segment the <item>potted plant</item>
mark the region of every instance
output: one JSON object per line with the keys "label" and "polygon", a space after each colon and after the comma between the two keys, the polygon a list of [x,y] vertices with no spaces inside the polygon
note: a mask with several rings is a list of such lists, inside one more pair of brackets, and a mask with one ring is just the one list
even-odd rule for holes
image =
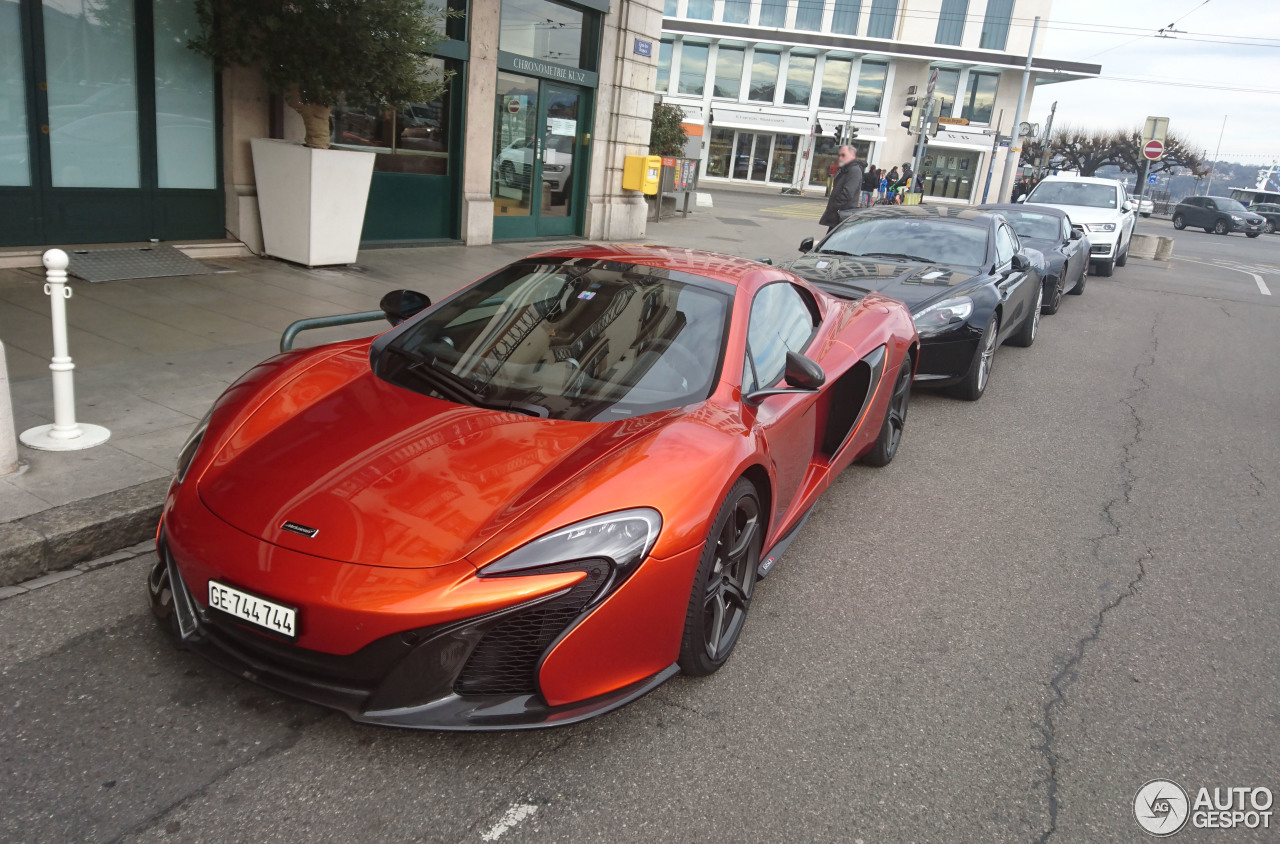
{"label": "potted plant", "polygon": [[300,114],[305,128],[304,143],[258,138],[251,141],[265,253],[308,266],[349,263],[356,260],[375,158],[375,153],[330,148],[330,118],[333,107],[342,101],[396,110],[412,102],[429,102],[441,96],[450,75],[428,63],[435,48],[444,38],[445,11],[426,0],[195,0],[201,32],[188,46],[212,59],[216,67],[245,66],[258,68],[268,89],[283,96],[286,103]]}

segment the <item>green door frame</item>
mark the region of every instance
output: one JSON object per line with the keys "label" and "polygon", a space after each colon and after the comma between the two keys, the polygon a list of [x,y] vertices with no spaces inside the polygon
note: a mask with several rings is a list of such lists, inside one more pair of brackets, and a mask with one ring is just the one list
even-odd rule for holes
{"label": "green door frame", "polygon": [[225,237],[222,156],[222,103],[220,74],[214,73],[215,125],[215,189],[159,189],[156,141],[155,63],[153,6],[151,0],[135,0],[134,43],[139,142],[140,177],[139,188],[53,188],[49,134],[49,106],[45,83],[43,8],[42,0],[19,0],[23,44],[31,185],[23,187],[0,187],[0,206],[8,212],[0,215],[0,246],[189,239],[213,239]]}

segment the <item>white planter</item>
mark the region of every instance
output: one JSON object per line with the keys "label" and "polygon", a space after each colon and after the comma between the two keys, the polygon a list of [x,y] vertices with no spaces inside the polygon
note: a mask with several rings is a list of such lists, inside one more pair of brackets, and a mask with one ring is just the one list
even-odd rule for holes
{"label": "white planter", "polygon": [[316,266],[356,262],[375,158],[375,153],[334,149],[322,150],[283,140],[253,138],[251,142],[265,254],[308,266]]}

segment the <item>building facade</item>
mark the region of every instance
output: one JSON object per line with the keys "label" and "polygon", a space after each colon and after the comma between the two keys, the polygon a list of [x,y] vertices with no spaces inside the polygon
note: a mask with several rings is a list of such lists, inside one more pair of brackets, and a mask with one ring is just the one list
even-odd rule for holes
{"label": "building facade", "polygon": [[[916,139],[901,125],[908,96],[924,96],[932,69],[937,69],[935,92],[943,117],[954,120],[929,142],[919,170],[924,194],[940,202],[973,203],[1009,193],[999,182],[1007,147],[999,146],[996,133],[1010,133],[1035,16],[1047,20],[1052,0],[665,0],[656,93],[666,102],[683,107],[691,140],[687,153],[701,160],[702,184],[737,183],[823,192],[838,146],[836,127],[846,139],[854,131],[860,158],[886,171],[912,160]],[[1042,58],[1044,29],[1037,40],[1028,106],[1035,86],[1098,75],[1100,66]]]}
{"label": "building facade", "polygon": [[[389,110],[348,103],[333,110],[332,141],[335,147],[367,150],[377,155],[362,237],[366,245],[566,237],[629,238],[643,235],[646,215],[642,196],[621,189],[623,158],[647,152],[662,19],[661,0],[448,0],[459,11],[433,61],[454,74],[440,100]],[[208,61],[185,47],[197,28],[192,0],[0,0],[0,246],[235,238],[258,250],[261,240],[249,139],[256,137],[302,139],[301,120],[249,68],[215,72]]]}

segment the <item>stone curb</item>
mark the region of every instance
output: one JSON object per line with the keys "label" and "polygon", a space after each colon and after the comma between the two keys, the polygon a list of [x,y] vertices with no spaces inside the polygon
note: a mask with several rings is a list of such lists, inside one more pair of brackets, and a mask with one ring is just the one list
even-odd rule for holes
{"label": "stone curb", "polygon": [[0,525],[0,587],[11,587],[50,572],[62,572],[86,561],[95,561],[129,546],[153,539],[170,478],[161,478],[131,487],[47,510],[27,517]]}

